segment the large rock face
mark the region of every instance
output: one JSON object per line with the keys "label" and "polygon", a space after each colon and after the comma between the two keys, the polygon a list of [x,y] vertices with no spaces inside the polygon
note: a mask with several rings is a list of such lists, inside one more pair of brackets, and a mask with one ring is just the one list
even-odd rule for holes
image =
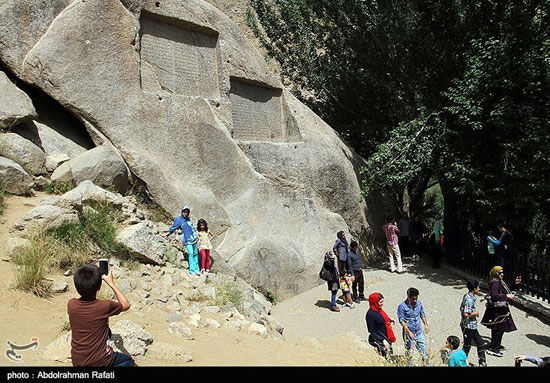
{"label": "large rock face", "polygon": [[353,162],[360,161],[329,126],[285,90],[238,28],[220,11],[201,0],[190,0],[185,2],[124,0],[73,1],[53,0],[40,7],[31,0],[4,0],[0,6],[0,58],[19,77],[43,90],[80,118],[92,136],[107,140],[117,148],[133,173],[145,182],[151,195],[165,208],[177,215],[182,204],[191,205],[193,219],[205,218],[216,235],[217,266],[232,270],[252,283],[271,290],[280,297],[292,295],[319,283],[317,275],[323,254],[332,247],[338,230],[344,230],[366,246],[371,235]]}

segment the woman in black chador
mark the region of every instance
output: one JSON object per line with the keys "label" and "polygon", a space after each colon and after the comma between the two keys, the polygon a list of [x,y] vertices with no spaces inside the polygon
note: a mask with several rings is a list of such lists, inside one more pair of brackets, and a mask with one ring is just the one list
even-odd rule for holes
{"label": "woman in black chador", "polygon": [[487,353],[494,356],[503,357],[502,351],[504,348],[501,344],[504,332],[511,332],[517,330],[511,315],[508,301],[514,299],[515,296],[503,280],[504,272],[502,266],[496,266],[491,269],[490,274],[491,281],[489,287],[490,291],[487,297],[487,308],[481,322],[485,326],[491,329],[491,342],[488,348]]}

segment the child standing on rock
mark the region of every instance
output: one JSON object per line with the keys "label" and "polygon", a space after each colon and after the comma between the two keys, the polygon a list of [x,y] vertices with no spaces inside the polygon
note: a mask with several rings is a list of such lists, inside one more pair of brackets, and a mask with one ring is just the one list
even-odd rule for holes
{"label": "child standing on rock", "polygon": [[207,222],[203,219],[199,219],[197,226],[198,240],[198,247],[201,257],[201,273],[206,273],[207,275],[210,271],[210,251],[212,248],[211,240],[215,237],[208,228]]}

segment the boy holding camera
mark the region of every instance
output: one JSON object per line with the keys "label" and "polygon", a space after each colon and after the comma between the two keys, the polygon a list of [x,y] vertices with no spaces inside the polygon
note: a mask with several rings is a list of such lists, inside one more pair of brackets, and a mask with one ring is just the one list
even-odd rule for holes
{"label": "boy holding camera", "polygon": [[[68,302],[68,311],[72,334],[71,349],[71,354],[73,366],[114,367],[133,366],[134,362],[130,355],[114,352],[107,342],[111,334],[108,324],[108,318],[130,309],[130,303],[115,285],[112,274],[102,275],[100,269],[96,265],[91,264],[80,267],[74,274],[74,284],[79,295]],[[97,300],[96,295],[101,286],[103,280],[114,292],[118,302],[107,300]]]}

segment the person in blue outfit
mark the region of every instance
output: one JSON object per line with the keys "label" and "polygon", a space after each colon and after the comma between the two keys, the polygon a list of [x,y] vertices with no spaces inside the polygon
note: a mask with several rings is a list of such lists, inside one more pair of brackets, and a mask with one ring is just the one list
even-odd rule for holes
{"label": "person in blue outfit", "polygon": [[343,276],[347,273],[352,273],[350,262],[349,258],[348,260],[349,252],[348,243],[344,231],[339,231],[337,234],[337,239],[333,247],[333,253],[337,256],[338,262],[338,268],[341,276]]}
{"label": "person in blue outfit", "polygon": [[[415,346],[418,351],[422,356],[422,360],[426,365],[428,358],[428,354],[427,343],[425,339],[425,333],[428,333],[429,329],[425,313],[422,304],[418,299],[419,292],[416,288],[412,287],[407,290],[407,299],[398,306],[397,313],[398,319],[403,328],[403,336],[405,344],[406,352],[410,364],[412,365],[413,359],[411,349]],[[421,328],[423,322],[425,329]]]}
{"label": "person in blue outfit", "polygon": [[198,246],[197,248],[198,236],[197,231],[190,216],[190,207],[186,205],[182,207],[181,215],[176,218],[172,226],[168,231],[169,232],[161,235],[162,237],[166,238],[179,228],[182,230],[182,242],[186,248],[189,256],[189,272],[193,275],[200,275],[200,272],[198,260]]}

